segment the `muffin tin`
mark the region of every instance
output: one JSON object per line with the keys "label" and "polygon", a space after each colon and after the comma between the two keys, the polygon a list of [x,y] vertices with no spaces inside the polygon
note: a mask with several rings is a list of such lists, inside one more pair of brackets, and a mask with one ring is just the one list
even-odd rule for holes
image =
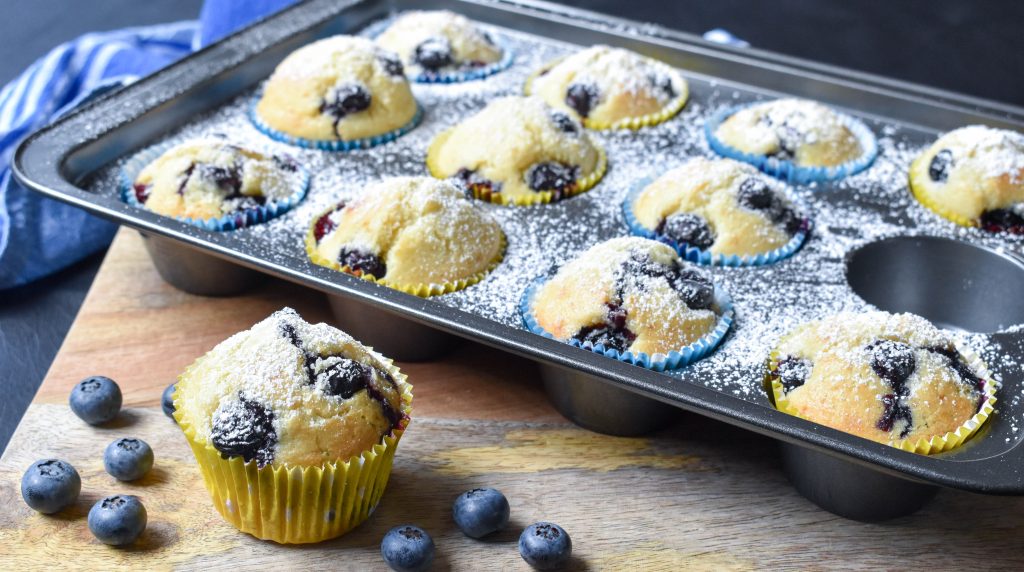
{"label": "muffin tin", "polygon": [[[877,520],[913,512],[942,486],[993,494],[1024,494],[1024,449],[1021,445],[1024,333],[1015,326],[1024,323],[1024,242],[954,226],[917,204],[906,189],[906,168],[913,156],[943,131],[974,123],[1024,130],[1024,110],[767,53],[717,46],[688,35],[546,3],[502,0],[356,1],[312,0],[271,17],[136,84],[101,99],[33,135],[18,149],[13,168],[18,179],[35,190],[140,230],[161,275],[171,284],[204,295],[227,295],[254,284],[265,272],[327,293],[342,327],[393,356],[424,360],[465,337],[538,361],[554,405],[578,424],[606,433],[637,434],[656,428],[684,409],[776,438],[782,442],[784,466],[799,491],[822,507],[852,519]],[[701,132],[705,121],[721,108],[786,94],[819,100],[862,119],[879,138],[880,154],[869,170],[841,181],[796,189],[811,210],[815,229],[794,256],[766,267],[714,268],[715,278],[735,299],[736,323],[717,351],[700,362],[673,372],[656,373],[532,334],[522,328],[516,305],[526,285],[597,241],[628,233],[619,205],[635,180],[655,175],[696,154],[713,156]],[[479,206],[497,217],[510,239],[506,261],[479,285],[438,298],[420,299],[309,263],[301,243],[311,216],[339,197],[357,193],[361,184],[383,175],[426,174],[422,159],[432,137],[500,95],[520,93],[523,81],[536,67],[581,45],[612,44],[656,57],[680,69],[690,84],[690,100],[679,116],[651,129],[595,133],[609,157],[609,173],[592,191],[554,204],[531,207]],[[869,308],[869,303],[889,311],[914,311],[943,326],[964,331],[965,342],[979,352],[1002,383],[996,412],[975,439],[950,453],[926,457],[901,451],[777,412],[762,387],[765,357],[779,337],[798,323],[841,310]],[[265,138],[247,120],[246,113],[259,84],[289,52],[316,39],[336,33],[361,33],[398,9],[451,9],[489,26],[515,54],[512,67],[483,80],[449,85],[415,85],[413,89],[425,110],[424,122],[409,134],[375,149],[345,153],[297,149]],[[220,132],[256,147],[290,152],[314,173],[306,201],[279,219],[235,232],[208,232],[125,204],[117,199],[117,169],[134,153],[160,141]]]}

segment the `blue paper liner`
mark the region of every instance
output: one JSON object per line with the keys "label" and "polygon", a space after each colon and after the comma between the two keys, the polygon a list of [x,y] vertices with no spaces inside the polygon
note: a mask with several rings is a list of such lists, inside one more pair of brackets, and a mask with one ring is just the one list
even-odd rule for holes
{"label": "blue paper liner", "polygon": [[874,160],[878,152],[877,141],[873,132],[861,121],[841,113],[837,114],[858,140],[863,150],[862,155],[853,161],[831,167],[812,167],[798,166],[794,162],[764,155],[745,153],[721,141],[715,134],[721,123],[730,116],[744,108],[764,102],[756,102],[750,104],[725,108],[718,111],[705,123],[705,135],[711,149],[720,155],[751,164],[766,173],[794,184],[806,185],[812,183],[838,180],[866,169]]}
{"label": "blue paper liner", "polygon": [[248,115],[252,123],[260,132],[276,141],[303,148],[326,151],[343,152],[371,148],[392,141],[414,129],[419,123],[422,118],[423,110],[417,101],[416,113],[408,123],[392,131],[366,138],[347,140],[314,140],[293,136],[273,128],[266,124],[258,115],[256,109],[260,96],[256,96],[250,106]]}
{"label": "blue paper liner", "polygon": [[[784,245],[776,249],[755,255],[730,255],[718,254],[683,243],[678,242],[644,226],[637,220],[633,211],[633,205],[638,195],[654,180],[649,177],[637,181],[623,201],[621,207],[626,224],[633,235],[655,240],[670,246],[685,260],[707,266],[724,266],[728,267],[761,266],[775,263],[792,255],[801,247],[810,231],[812,223],[810,219],[805,216],[800,230]],[[787,193],[787,197],[800,214],[808,213],[807,207],[792,194]]]}
{"label": "blue paper liner", "polygon": [[[288,211],[302,201],[308,190],[310,178],[309,172],[302,165],[296,164],[296,189],[294,193],[282,199],[254,208],[247,209],[208,219],[196,219],[184,216],[168,217],[209,231],[231,231],[270,220]],[[134,207],[149,210],[137,200],[134,190],[134,181],[143,168],[168,150],[180,144],[182,142],[165,142],[139,152],[130,158],[121,170],[119,195],[121,200]]]}
{"label": "blue paper liner", "polygon": [[[583,342],[573,339],[560,341],[614,359],[658,372],[675,369],[695,362],[707,356],[720,343],[733,323],[734,313],[731,297],[715,283],[714,305],[719,309],[719,318],[713,330],[692,344],[666,354],[658,353],[654,354],[625,352],[607,348],[602,344],[594,344],[590,342]],[[556,339],[553,334],[543,329],[532,315],[532,301],[539,287],[548,280],[549,276],[541,276],[534,280],[522,295],[519,308],[525,328],[532,333],[551,339]]]}

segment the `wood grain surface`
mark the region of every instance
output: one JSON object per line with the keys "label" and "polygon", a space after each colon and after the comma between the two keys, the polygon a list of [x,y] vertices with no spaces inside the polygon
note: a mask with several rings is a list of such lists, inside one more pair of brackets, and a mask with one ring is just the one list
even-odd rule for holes
{"label": "wood grain surface", "polygon": [[[944,491],[920,513],[880,525],[852,522],[824,512],[799,496],[784,478],[773,441],[683,412],[673,427],[646,438],[613,438],[581,430],[565,422],[547,403],[532,363],[469,342],[435,363],[400,364],[415,386],[414,419],[399,448],[392,478],[381,505],[367,523],[342,538],[311,546],[291,547],[255,540],[224,523],[213,509],[187,445],[174,424],[159,411],[160,392],[187,364],[229,335],[246,328],[281,306],[292,305],[310,321],[330,319],[323,295],[273,280],[242,297],[200,298],[175,291],[159,279],[134,232],[121,231],[63,347],[0,463],[0,569],[208,569],[325,567],[348,570],[384,570],[378,543],[388,527],[414,522],[432,533],[438,548],[435,570],[527,570],[515,547],[520,529],[537,519],[558,522],[572,535],[575,555],[570,568],[580,570],[716,570],[860,568],[890,570],[986,568],[1024,569],[1024,500]],[[51,456],[68,459],[83,476],[83,494],[75,506],[53,517],[36,514],[21,502],[20,475],[35,459]],[[114,493],[138,494],[149,511],[149,527],[138,543],[124,550],[103,546],[90,535],[84,518],[93,501]],[[450,503],[460,492],[476,486],[497,486],[510,500],[513,518],[508,530],[481,542],[462,536],[451,520]],[[111,375],[123,387],[126,408],[112,425],[96,428],[79,421],[66,406],[67,392],[78,379],[95,374]],[[157,458],[154,471],[139,483],[119,483],[103,471],[102,450],[119,436],[138,436],[152,444]]]}

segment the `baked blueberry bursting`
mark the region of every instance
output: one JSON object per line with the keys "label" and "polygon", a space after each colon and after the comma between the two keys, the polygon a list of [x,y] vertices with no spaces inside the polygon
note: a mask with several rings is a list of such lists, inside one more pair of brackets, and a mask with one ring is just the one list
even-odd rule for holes
{"label": "baked blueberry bursting", "polygon": [[545,162],[532,165],[525,173],[526,182],[531,190],[539,192],[545,191],[554,192],[556,199],[575,189],[577,177],[578,168],[558,162]]}
{"label": "baked blueberry bursting", "polygon": [[935,182],[946,182],[948,178],[950,170],[954,165],[954,161],[952,153],[949,149],[944,149],[936,153],[929,165],[928,173],[931,180]]}
{"label": "baked blueberry bursting", "polygon": [[805,383],[811,372],[812,364],[809,360],[791,356],[787,356],[777,361],[776,365],[775,374],[778,378],[784,389],[787,393],[801,386]]}
{"label": "baked blueberry bursting", "polygon": [[344,399],[349,399],[356,393],[369,387],[373,381],[373,369],[369,366],[347,358],[343,358],[338,362],[334,364],[316,376],[316,385],[322,389],[326,394]]}
{"label": "baked blueberry bursting", "polygon": [[637,336],[626,327],[627,311],[618,304],[608,303],[606,307],[607,311],[603,323],[582,328],[572,337],[582,343],[590,342],[594,345],[602,345],[609,349],[614,349],[621,352],[630,346]]}
{"label": "baked blueberry bursting", "polygon": [[226,458],[241,456],[246,463],[255,460],[260,468],[272,463],[278,438],[273,425],[274,415],[271,409],[239,393],[237,401],[220,405],[213,418],[210,437],[212,445]]}
{"label": "baked blueberry bursting", "polygon": [[341,204],[338,209],[323,215],[315,222],[313,234],[315,240],[318,244],[324,237],[335,229],[336,225],[330,216],[345,206]]}
{"label": "baked blueberry bursting", "polygon": [[453,63],[452,49],[449,41],[443,37],[431,37],[416,46],[413,57],[414,61],[427,71],[436,72],[442,68]]}
{"label": "baked blueberry bursting", "polygon": [[357,84],[346,84],[334,88],[328,92],[320,106],[320,112],[333,118],[333,128],[336,135],[341,136],[337,129],[339,121],[349,115],[363,111],[370,107],[372,100],[371,94],[364,86]]}
{"label": "baked blueberry bursting", "polygon": [[346,266],[354,272],[371,275],[378,279],[384,277],[386,273],[386,265],[377,255],[358,248],[353,248],[343,247],[339,254],[339,262],[342,266]]}
{"label": "baked blueberry bursting", "polygon": [[551,118],[559,130],[567,133],[576,134],[580,133],[580,126],[566,114],[558,111],[551,112]]}
{"label": "baked blueberry bursting", "polygon": [[701,249],[709,249],[715,241],[715,236],[710,226],[704,218],[691,213],[676,213],[661,221],[656,229],[657,233],[680,244],[686,244]]}
{"label": "baked blueberry bursting", "polygon": [[1015,210],[1011,209],[995,209],[984,212],[981,216],[980,223],[982,228],[987,231],[992,232],[1005,232],[1018,235],[1024,234],[1024,216]]}
{"label": "baked blueberry bursting", "polygon": [[404,67],[400,59],[393,57],[381,55],[377,55],[378,59],[387,74],[394,77],[397,76],[403,76],[405,72]]}
{"label": "baked blueberry bursting", "polygon": [[869,354],[869,361],[873,371],[884,381],[893,388],[894,393],[885,395],[881,398],[884,408],[883,414],[875,426],[884,431],[892,431],[898,421],[906,422],[899,436],[902,438],[909,434],[913,426],[913,418],[909,407],[902,401],[908,397],[907,379],[913,374],[916,367],[916,361],[913,348],[906,344],[890,340],[878,340],[865,347]]}
{"label": "baked blueberry bursting", "polygon": [[495,194],[501,192],[501,185],[481,176],[474,170],[463,168],[456,173],[455,179],[457,183],[461,184],[466,190],[468,195],[472,197],[476,193],[486,191]]}
{"label": "baked blueberry bursting", "polygon": [[737,201],[741,206],[750,210],[763,212],[774,224],[783,227],[788,234],[792,235],[802,230],[806,230],[805,221],[797,216],[791,208],[787,207],[777,193],[764,182],[755,178],[743,180],[737,192]]}
{"label": "baked blueberry bursting", "polygon": [[597,104],[600,92],[596,85],[576,83],[570,85],[567,90],[566,99],[566,103],[582,117],[586,118],[590,112]]}
{"label": "baked blueberry bursting", "polygon": [[[771,129],[775,133],[778,140],[779,149],[767,155],[780,160],[790,161],[794,160],[796,153],[796,149],[803,137],[800,130],[789,124],[789,117],[780,125],[776,125],[769,115],[764,115],[760,120],[761,123]],[[794,114],[794,118],[802,115]]]}
{"label": "baked blueberry bursting", "polygon": [[289,157],[285,157],[274,155],[271,158],[277,167],[286,172],[296,172],[298,169],[298,165],[295,160]]}
{"label": "baked blueberry bursting", "polygon": [[146,185],[137,183],[133,185],[133,190],[137,201],[141,204],[145,204],[149,197],[151,189],[151,185]]}
{"label": "baked blueberry bursting", "polygon": [[677,96],[677,92],[673,84],[672,79],[669,75],[659,72],[651,72],[648,76],[651,85],[665,94],[668,99],[673,99]]}
{"label": "baked blueberry bursting", "polygon": [[960,381],[969,386],[975,391],[979,393],[979,401],[978,405],[979,409],[985,400],[984,392],[985,380],[978,376],[963,359],[961,355],[955,348],[936,346],[931,346],[924,349],[930,352],[938,354],[945,357],[948,365],[957,375]]}

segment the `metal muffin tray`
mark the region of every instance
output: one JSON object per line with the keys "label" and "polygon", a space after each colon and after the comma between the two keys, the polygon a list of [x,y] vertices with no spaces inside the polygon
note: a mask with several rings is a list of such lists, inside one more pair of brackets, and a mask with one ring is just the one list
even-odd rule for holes
{"label": "metal muffin tray", "polygon": [[[1008,106],[758,51],[717,46],[685,34],[541,2],[497,0],[370,0],[358,1],[312,0],[275,15],[125,89],[97,101],[27,138],[16,154],[13,170],[20,181],[37,191],[140,230],[161,275],[175,286],[204,295],[231,295],[270,273],[328,294],[341,327],[393,357],[421,360],[439,354],[461,336],[539,361],[552,402],[568,417],[586,428],[617,434],[635,434],[654,429],[684,409],[773,437],[782,443],[785,467],[798,490],[822,507],[850,518],[878,520],[915,511],[942,486],[990,494],[1024,494],[1024,449],[1021,445],[1024,335],[1016,326],[1024,323],[1022,240],[958,228],[918,205],[906,190],[906,164],[941,132],[974,123],[1024,129],[1024,109]],[[516,305],[529,280],[568,260],[595,242],[628,233],[618,205],[637,178],[655,175],[693,155],[711,155],[702,133],[703,122],[720,107],[784,94],[819,100],[860,118],[880,137],[880,156],[866,172],[838,182],[795,189],[810,207],[815,226],[806,244],[793,257],[767,267],[714,269],[715,278],[735,299],[736,323],[717,351],[700,362],[671,372],[656,373],[529,333],[520,324]],[[691,85],[691,99],[678,117],[650,129],[592,134],[609,153],[609,174],[591,191],[556,204],[525,208],[479,205],[499,219],[510,240],[505,262],[484,281],[464,291],[432,299],[421,299],[311,264],[301,239],[313,213],[381,175],[426,174],[422,156],[432,136],[503,94],[519,93],[523,80],[539,63],[598,42],[649,54],[680,69]],[[871,308],[915,312],[964,334],[965,343],[978,350],[1002,384],[996,413],[970,442],[946,454],[921,457],[778,412],[761,386],[765,358],[779,337],[798,323],[845,309]],[[341,33],[361,33],[399,10],[449,8],[494,28],[495,35],[517,54],[512,67],[484,80],[450,85],[415,85],[414,91],[427,112],[423,124],[398,140],[365,152],[329,153],[286,147],[259,134],[244,117],[258,86],[288,53],[318,38]],[[127,156],[160,140],[221,132],[245,144],[291,153],[314,173],[307,202],[277,220],[234,232],[210,232],[124,204],[117,197],[117,170]]]}

